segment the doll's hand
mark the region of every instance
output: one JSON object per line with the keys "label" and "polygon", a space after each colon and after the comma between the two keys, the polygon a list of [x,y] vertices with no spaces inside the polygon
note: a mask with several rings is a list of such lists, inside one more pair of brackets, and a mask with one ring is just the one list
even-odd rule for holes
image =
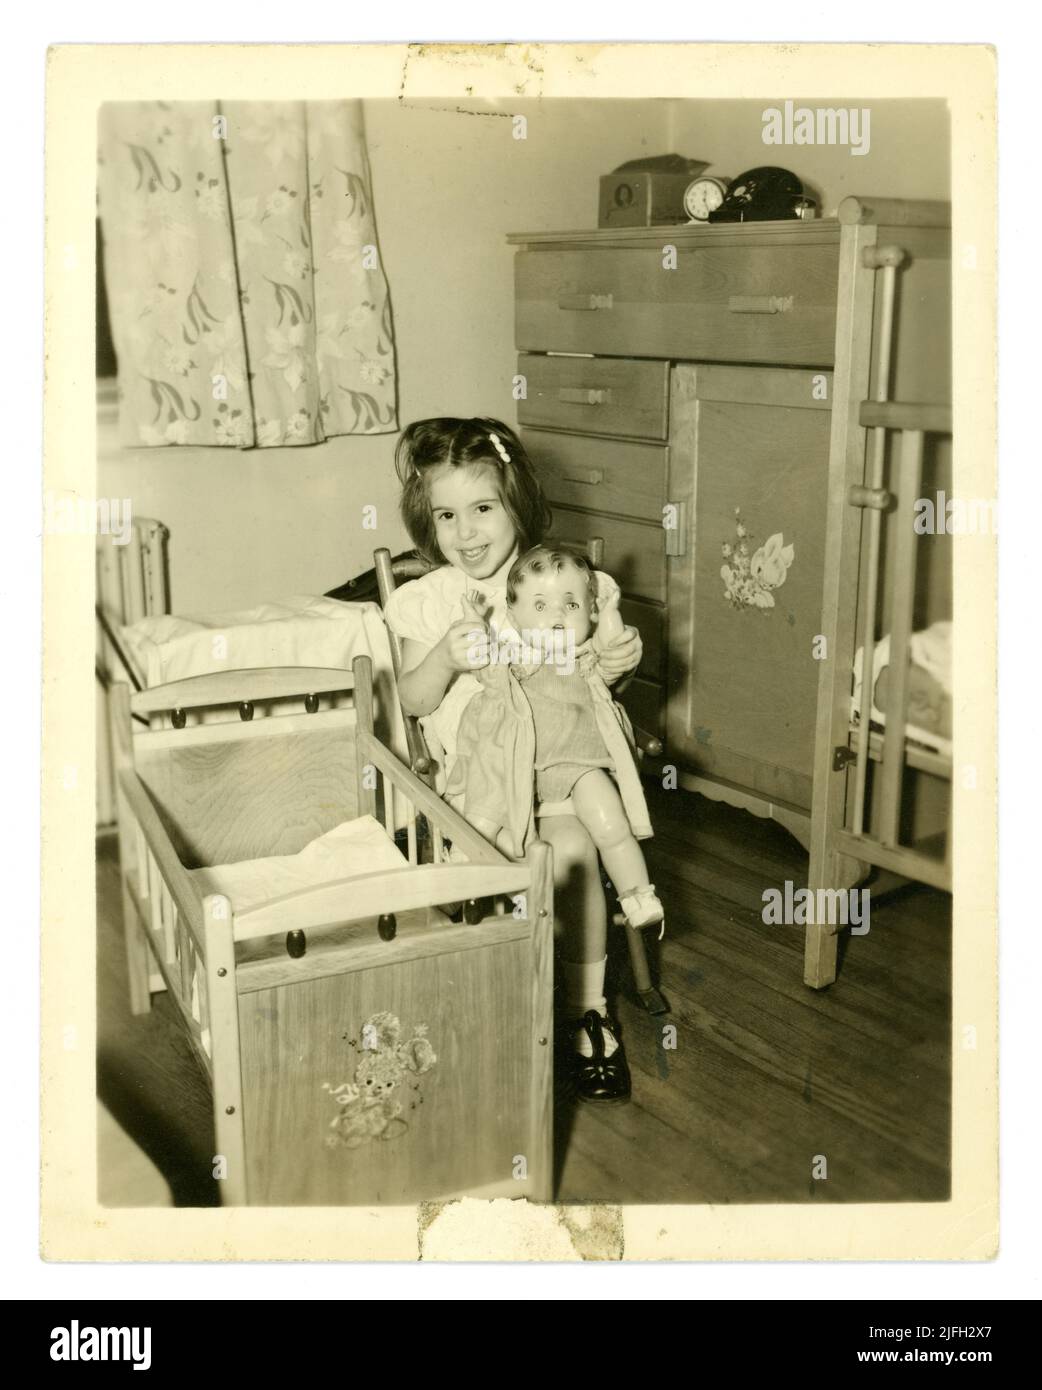
{"label": "doll's hand", "polygon": [[595,647],[599,652],[611,647],[625,635],[625,627],[619,609],[620,595],[617,588],[606,601],[598,605],[597,621],[595,635]]}
{"label": "doll's hand", "polygon": [[601,675],[607,685],[612,685],[625,675],[637,668],[642,657],[643,649],[639,632],[634,627],[625,627],[622,636],[606,650],[601,651],[598,657],[598,663]]}

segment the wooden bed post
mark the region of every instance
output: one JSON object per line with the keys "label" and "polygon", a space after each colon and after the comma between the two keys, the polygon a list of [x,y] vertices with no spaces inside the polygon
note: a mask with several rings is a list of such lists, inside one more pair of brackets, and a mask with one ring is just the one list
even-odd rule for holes
{"label": "wooden bed post", "polygon": [[120,786],[120,774],[125,770],[133,771],[133,759],[129,686],[116,681],[108,692],[110,739],[113,762],[120,859],[120,878],[124,936],[128,975],[130,1008],[133,1015],[147,1014],[151,1008],[150,973],[150,949],[128,881],[132,871],[136,871],[140,866],[130,861],[135,852],[134,820],[126,803],[126,798]]}
{"label": "wooden bed post", "polygon": [[529,1199],[539,1202],[552,1202],[554,1185],[552,1130],[553,1043],[553,858],[551,845],[538,839],[529,848],[526,859],[532,875],[527,905],[531,926],[532,977],[530,1147],[528,1166],[531,1183]]}
{"label": "wooden bed post", "polygon": [[225,1160],[225,1174],[220,1189],[223,1205],[244,1205],[248,1202],[239,1035],[239,1017],[234,948],[232,907],[229,898],[212,893],[204,899],[205,964],[211,1035],[213,1091],[216,1155]]}
{"label": "wooden bed post", "polygon": [[[877,226],[861,221],[866,211],[858,199],[848,198],[840,206],[841,236],[825,548],[821,635],[825,637],[827,654],[819,673],[808,887],[841,889],[852,886],[867,874],[867,866],[828,849],[829,830],[843,825],[846,800],[846,772],[834,769],[834,748],[847,745],[850,717],[850,673],[853,661],[862,512],[849,505],[849,487],[864,482],[865,434],[859,422],[860,404],[869,394],[875,273],[863,265],[864,250],[877,244]],[[836,976],[838,939],[834,925],[808,924],[805,935],[804,983],[816,989],[832,983]]]}

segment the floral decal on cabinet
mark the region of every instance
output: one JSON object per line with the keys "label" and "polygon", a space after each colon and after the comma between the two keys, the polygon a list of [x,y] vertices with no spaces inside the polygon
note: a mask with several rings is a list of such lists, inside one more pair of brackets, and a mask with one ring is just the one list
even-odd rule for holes
{"label": "floral decal on cabinet", "polygon": [[419,1082],[414,1079],[429,1071],[438,1060],[427,1034],[429,1025],[417,1024],[410,1038],[402,1041],[402,1026],[398,1017],[387,1011],[370,1017],[362,1027],[359,1039],[348,1038],[349,1046],[361,1050],[352,1081],[334,1087],[327,1082],[322,1085],[336,1103],[339,1111],[329,1126],[333,1132],[325,1139],[326,1147],[356,1148],[372,1140],[388,1141],[401,1136],[409,1127],[404,1115],[405,1102],[411,1092],[410,1111],[423,1102]]}
{"label": "floral decal on cabinet", "polygon": [[795,553],[793,544],[784,545],[782,532],[771,535],[764,544],[753,550],[751,533],[743,520],[740,507],[735,507],[735,541],[722,543],[722,552],[725,562],[720,571],[725,588],[725,597],[735,608],[769,610],[776,606],[773,592],[784,584]]}

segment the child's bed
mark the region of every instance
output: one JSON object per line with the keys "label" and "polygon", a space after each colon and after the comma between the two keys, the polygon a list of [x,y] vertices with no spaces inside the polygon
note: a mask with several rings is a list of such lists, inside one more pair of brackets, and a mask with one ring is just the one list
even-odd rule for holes
{"label": "child's bed", "polygon": [[[937,629],[952,620],[952,552],[942,500],[953,495],[951,383],[951,230],[948,204],[849,199],[841,207],[842,268],[838,299],[833,396],[842,406],[832,411],[811,819],[809,885],[815,909],[873,875],[872,888],[909,879],[950,891],[951,797],[950,660],[938,659]],[[816,920],[806,926],[804,980],[816,988],[836,978],[839,921]],[[923,503],[938,504],[941,525],[924,524]]]}
{"label": "child's bed", "polygon": [[[212,1090],[215,1130],[214,1171],[224,1203],[270,1205],[407,1203],[462,1194],[551,1197],[552,877],[549,846],[537,843],[523,864],[505,860],[401,763],[373,733],[372,665],[359,655],[351,671],[281,667],[201,675],[132,693],[126,684],[113,687],[112,704],[124,912],[132,1008],[144,1013],[156,988],[169,989]],[[446,863],[446,840],[464,851],[468,864]],[[428,842],[433,863],[420,864],[420,838]]]}
{"label": "child's bed", "polygon": [[[848,513],[864,515],[863,529],[849,532],[850,515],[832,516],[830,542],[837,549],[836,620],[832,631],[836,660],[823,663],[820,686],[809,889],[815,902],[821,892],[852,887],[874,870],[951,892],[950,786],[952,762],[951,622],[942,621],[914,631],[919,533],[913,524],[922,490],[925,439],[951,435],[950,406],[870,401],[861,404],[859,426],[872,432],[873,449],[862,481],[850,484],[843,502]],[[840,921],[810,921],[806,929],[805,982],[817,988],[831,983],[836,977],[836,939]],[[942,822],[932,835],[917,835],[909,824],[909,795],[913,778],[941,787]],[[860,642],[851,667],[844,655],[856,637]],[[892,454],[887,487],[885,463],[889,449]]]}

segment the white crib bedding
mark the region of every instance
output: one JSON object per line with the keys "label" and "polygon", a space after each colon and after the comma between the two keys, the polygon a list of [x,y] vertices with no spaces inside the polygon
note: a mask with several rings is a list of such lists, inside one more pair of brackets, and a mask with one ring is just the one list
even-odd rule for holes
{"label": "white crib bedding", "polygon": [[218,893],[229,897],[234,911],[243,911],[281,896],[341,879],[358,877],[406,866],[407,861],[381,824],[369,814],[343,823],[312,841],[297,854],[244,861],[190,871],[204,894]]}
{"label": "white crib bedding", "polygon": [[299,595],[236,612],[148,617],[120,630],[123,640],[150,687],[212,671],[274,666],[308,666],[349,669],[355,654],[370,654],[377,669],[390,664],[389,649],[381,612],[376,604],[343,602],[312,595]]}
{"label": "white crib bedding", "polygon": [[[917,677],[909,691],[909,714],[905,729],[907,738],[947,758],[952,756],[951,725],[951,622],[938,622],[910,636],[909,649],[912,676]],[[871,723],[883,729],[887,725],[886,708],[880,708],[882,683],[890,664],[890,635],[886,634],[875,644],[872,679],[873,696],[870,713]],[[854,660],[851,717],[853,723],[859,723],[861,715],[863,674],[863,648],[859,647]]]}
{"label": "white crib bedding", "polygon": [[[128,656],[142,684],[150,688],[177,680],[219,671],[274,667],[311,667],[350,670],[355,655],[368,655],[373,664],[378,734],[401,760],[409,761],[404,726],[398,701],[388,696],[394,685],[388,633],[377,604],[345,602],[314,595],[297,595],[242,611],[206,614],[150,616],[119,630]],[[203,722],[218,722],[230,716],[213,710]]]}

